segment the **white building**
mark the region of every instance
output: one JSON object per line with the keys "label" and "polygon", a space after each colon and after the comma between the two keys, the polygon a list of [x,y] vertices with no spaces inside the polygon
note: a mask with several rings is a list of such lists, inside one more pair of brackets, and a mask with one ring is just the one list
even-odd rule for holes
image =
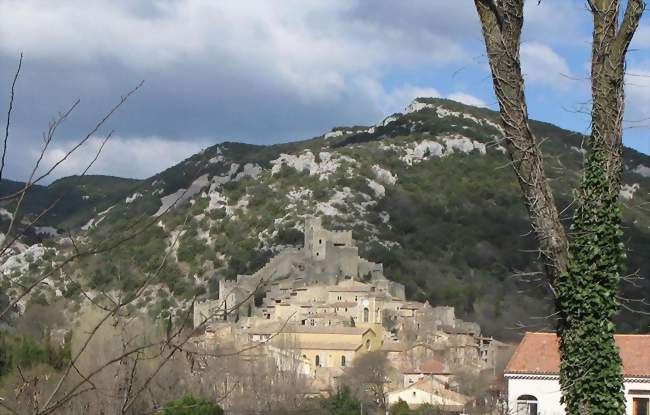
{"label": "white building", "polygon": [[439,408],[446,413],[453,414],[463,414],[465,405],[470,401],[468,397],[457,392],[445,388],[436,381],[427,377],[415,383],[403,388],[388,393],[388,401],[390,405],[394,404],[401,400],[405,402],[412,408],[416,408],[421,405],[426,404],[432,405]]}
{"label": "white building", "polygon": [[[560,402],[561,394],[559,380],[560,360],[557,335],[553,333],[526,333],[506,367],[504,375],[507,382],[509,408],[513,415],[565,415],[564,407]],[[626,415],[650,415],[650,335],[616,335],[616,342],[620,350],[623,366],[624,383],[626,402]]]}
{"label": "white building", "polygon": [[451,376],[451,373],[445,365],[441,362],[433,358],[423,362],[415,367],[405,369],[401,371],[404,379],[404,387],[407,387],[424,379],[430,379],[440,386],[440,387],[447,388],[449,384]]}

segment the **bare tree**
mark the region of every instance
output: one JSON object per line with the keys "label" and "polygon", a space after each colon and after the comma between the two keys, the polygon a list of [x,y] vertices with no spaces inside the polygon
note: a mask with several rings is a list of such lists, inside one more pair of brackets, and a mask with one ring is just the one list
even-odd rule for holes
{"label": "bare tree", "polygon": [[[16,281],[16,288],[0,311],[0,319],[7,316],[23,301],[30,298],[47,280],[61,276],[78,287],[80,298],[88,307],[74,316],[80,320],[73,330],[73,345],[69,362],[60,370],[43,367],[23,371],[20,366],[0,388],[0,408],[10,413],[39,415],[96,413],[125,415],[157,410],[169,399],[190,393],[203,395],[207,399],[219,403],[237,392],[241,403],[253,403],[258,413],[266,397],[275,405],[297,402],[304,393],[302,380],[291,366],[279,367],[275,360],[262,354],[261,359],[251,359],[252,354],[258,355],[263,344],[240,347],[233,345],[212,350],[202,350],[192,343],[196,333],[189,327],[195,298],[189,302],[189,307],[179,310],[176,321],[170,319],[165,330],[145,316],[136,305],[149,289],[161,285],[160,277],[182,233],[172,234],[169,248],[147,273],[128,290],[120,291],[95,290],[92,294],[87,290],[83,274],[74,271],[68,275],[69,265],[100,255],[107,255],[157,225],[185,195],[186,190],[160,214],[142,219],[138,218],[107,240],[97,240],[68,232],[71,248],[46,267],[37,269],[26,284]],[[142,81],[124,96],[67,152],[51,166],[43,168],[42,163],[59,127],[67,120],[79,105],[78,101],[52,121],[43,136],[43,145],[26,183],[15,192],[0,195],[0,203],[12,208],[11,222],[5,235],[0,241],[0,261],[6,261],[11,250],[18,245],[25,232],[39,223],[67,194],[63,194],[44,210],[25,220],[20,220],[26,196],[36,185],[51,177],[64,162],[99,132],[112,115],[142,86]],[[0,174],[1,178],[7,152],[15,89],[23,62],[21,56],[11,89]],[[266,282],[261,279],[256,289],[238,304],[222,304],[221,309],[228,313],[237,312]],[[107,133],[93,159],[89,161],[79,178],[87,173],[112,135],[112,131]],[[43,324],[33,327],[38,334],[44,328],[47,332],[59,321],[43,317]],[[245,392],[253,382],[261,394],[256,401],[247,400]],[[210,314],[197,324],[198,331],[216,316]],[[189,213],[180,226],[181,231],[188,223]],[[201,371],[210,376],[203,379]]]}
{"label": "bare tree", "polygon": [[[119,390],[114,402],[122,402],[115,413],[126,413],[136,402],[143,388],[135,388],[134,379],[144,354],[157,346],[157,356],[164,358],[174,354],[168,352],[170,343],[178,341],[177,346],[185,343],[189,337],[182,334],[182,330],[175,328],[167,338],[149,341],[134,342],[123,334],[122,341],[119,356],[108,357],[97,354],[95,337],[105,329],[108,322],[113,322],[113,327],[124,327],[136,317],[125,309],[141,296],[147,287],[154,282],[167,261],[165,255],[156,271],[147,276],[132,292],[117,296],[107,292],[92,297],[83,290],[83,281],[72,281],[79,285],[82,297],[102,316],[90,330],[80,332],[84,338],[73,353],[70,363],[61,371],[45,369],[23,371],[18,365],[14,379],[14,391],[4,390],[0,399],[0,407],[11,413],[30,413],[35,414],[66,413],[75,405],[81,404],[79,398],[92,391],[99,392],[96,380],[119,366]],[[14,248],[20,248],[20,241],[27,231],[37,225],[67,194],[63,194],[43,210],[27,217],[23,214],[25,198],[35,185],[51,177],[66,160],[97,134],[115,112],[142,86],[142,82],[119,99],[94,126],[65,153],[49,167],[42,165],[44,158],[55,138],[57,130],[70,116],[79,104],[78,100],[51,122],[43,136],[43,144],[26,183],[15,192],[0,195],[0,202],[11,209],[10,223],[0,242],[0,261],[5,262]],[[0,318],[6,318],[24,298],[28,298],[48,279],[64,274],[66,266],[83,258],[107,253],[140,234],[159,221],[160,216],[144,222],[136,223],[112,241],[80,242],[73,235],[69,235],[73,249],[54,264],[40,271],[26,284],[15,282],[16,288],[0,312]],[[4,170],[10,139],[11,116],[14,105],[15,88],[24,62],[21,55],[11,88],[10,100],[7,114],[0,170],[0,176]],[[106,134],[94,157],[89,161],[77,180],[86,174],[99,157],[105,145],[112,135],[112,131]],[[85,367],[83,371],[78,366],[85,361],[90,361],[93,367]],[[157,374],[157,370],[151,370],[151,378]],[[148,382],[149,378],[144,377],[143,386]],[[48,339],[50,327],[47,322]],[[128,373],[121,373],[128,368]]]}
{"label": "bare tree", "polygon": [[593,17],[592,65],[591,70],[592,95],[591,128],[583,178],[575,203],[576,208],[571,236],[565,233],[544,169],[542,150],[529,124],[519,52],[524,16],[524,0],[474,0],[480,18],[495,91],[499,103],[506,144],[538,242],[546,276],[555,296],[560,319],[561,380],[564,402],[570,414],[624,414],[625,406],[618,350],[614,342],[614,326],[611,320],[618,309],[617,295],[624,253],[621,241],[620,213],[617,202],[621,185],[622,163],[622,125],[624,102],[625,60],[629,45],[645,8],[643,0],[628,0],[622,21],[620,15],[621,0],[587,0],[587,6]]}
{"label": "bare tree", "polygon": [[349,387],[356,394],[359,399],[377,406],[383,414],[388,407],[388,384],[392,382],[395,375],[394,370],[387,358],[386,354],[379,351],[366,353],[354,359],[352,364],[345,372],[342,378],[341,382]]}

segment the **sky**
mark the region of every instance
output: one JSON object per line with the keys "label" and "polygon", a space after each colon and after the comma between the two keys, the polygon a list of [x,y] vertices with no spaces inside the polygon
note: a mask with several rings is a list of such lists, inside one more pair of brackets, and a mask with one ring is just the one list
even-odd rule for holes
{"label": "sky", "polygon": [[[89,173],[146,178],[213,144],[228,141],[268,144],[315,137],[337,126],[375,124],[389,114],[401,111],[416,96],[446,97],[474,105],[497,108],[474,3],[470,0],[197,0],[0,0],[0,92],[0,114],[6,112],[10,87],[21,51],[24,56],[21,74],[17,82],[5,177],[25,181],[39,153],[48,124],[79,99],[80,103],[60,127],[42,163],[50,166],[86,134],[120,98],[144,79],[144,84],[109,120],[106,125],[57,170],[55,178],[82,172],[109,130],[114,133]],[[591,17],[582,0],[527,1],[521,55],[531,117],[582,132],[588,132]],[[650,40],[650,17],[646,15],[634,40],[628,62],[625,144],[650,155],[650,150]]]}

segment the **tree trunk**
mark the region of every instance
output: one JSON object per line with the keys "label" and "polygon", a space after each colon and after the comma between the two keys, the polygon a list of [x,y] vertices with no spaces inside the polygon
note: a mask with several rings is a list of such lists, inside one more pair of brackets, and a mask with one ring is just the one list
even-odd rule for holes
{"label": "tree trunk", "polygon": [[622,163],[622,125],[624,94],[625,56],[645,6],[642,0],[629,0],[622,24],[618,23],[620,0],[587,0],[594,19],[592,54],[592,131],[589,138],[583,177],[577,199],[570,244],[559,220],[559,216],[544,173],[542,154],[529,127],[519,55],[519,45],[523,20],[524,0],[474,0],[480,17],[496,94],[498,99],[507,145],[539,245],[547,276],[556,296],[556,306],[560,316],[558,330],[561,357],[560,380],[567,413],[572,415],[625,414],[625,401],[620,357],[614,339],[615,327],[612,320],[619,307],[617,297],[624,253],[618,197],[621,185]]}
{"label": "tree trunk", "polygon": [[499,103],[507,150],[519,182],[532,225],[539,247],[546,273],[552,283],[566,271],[568,254],[568,243],[551,190],[545,175],[543,163],[543,155],[535,136],[530,128],[519,55],[519,45],[523,19],[523,0],[514,0],[504,1],[502,6],[497,6],[490,2],[474,0],[481,20],[496,95]]}

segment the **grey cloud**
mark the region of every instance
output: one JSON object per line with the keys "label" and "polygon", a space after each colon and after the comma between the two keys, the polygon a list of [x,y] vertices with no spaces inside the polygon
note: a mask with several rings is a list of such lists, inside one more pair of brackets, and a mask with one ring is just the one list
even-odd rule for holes
{"label": "grey cloud", "polygon": [[[36,146],[49,120],[79,97],[81,105],[57,135],[61,145],[77,139],[123,94],[144,78],[146,84],[106,125],[124,137],[153,137],[187,143],[238,140],[255,143],[267,143],[313,137],[336,125],[369,124],[381,120],[386,109],[401,105],[394,99],[405,86],[398,83],[387,89],[383,79],[393,71],[408,70],[430,71],[439,68],[472,65],[473,59],[483,51],[475,9],[470,1],[414,0],[396,3],[389,0],[362,1],[248,0],[244,2],[205,0],[169,0],[65,1],[25,0],[0,3],[0,85],[8,86],[20,49],[25,51],[25,67],[18,86],[12,152]],[[531,10],[530,33],[540,33],[545,17],[543,10]],[[11,167],[9,173],[15,177],[24,176],[24,169]],[[440,87],[431,83],[411,86],[413,90]],[[113,174],[133,174],[120,167]]]}
{"label": "grey cloud", "polygon": [[[25,66],[19,82],[14,121],[14,141],[34,147],[50,119],[78,98],[82,103],[60,131],[57,139],[65,143],[78,139],[123,94],[144,78],[145,86],[107,124],[124,137],[159,137],[187,142],[207,138],[217,142],[233,138],[257,144],[312,137],[336,125],[373,123],[382,118],[387,92],[367,87],[379,84],[384,72],[395,65],[441,65],[467,58],[457,36],[463,36],[464,31],[451,31],[449,13],[462,21],[471,21],[473,14],[465,7],[417,2],[403,4],[397,14],[388,2],[343,1],[321,2],[215,2],[206,0],[87,2],[75,0],[58,3],[27,0],[14,7],[0,6],[0,85],[8,85],[20,49],[25,51]],[[10,174],[21,177],[24,169],[10,168]],[[21,151],[14,143],[12,151]]]}

